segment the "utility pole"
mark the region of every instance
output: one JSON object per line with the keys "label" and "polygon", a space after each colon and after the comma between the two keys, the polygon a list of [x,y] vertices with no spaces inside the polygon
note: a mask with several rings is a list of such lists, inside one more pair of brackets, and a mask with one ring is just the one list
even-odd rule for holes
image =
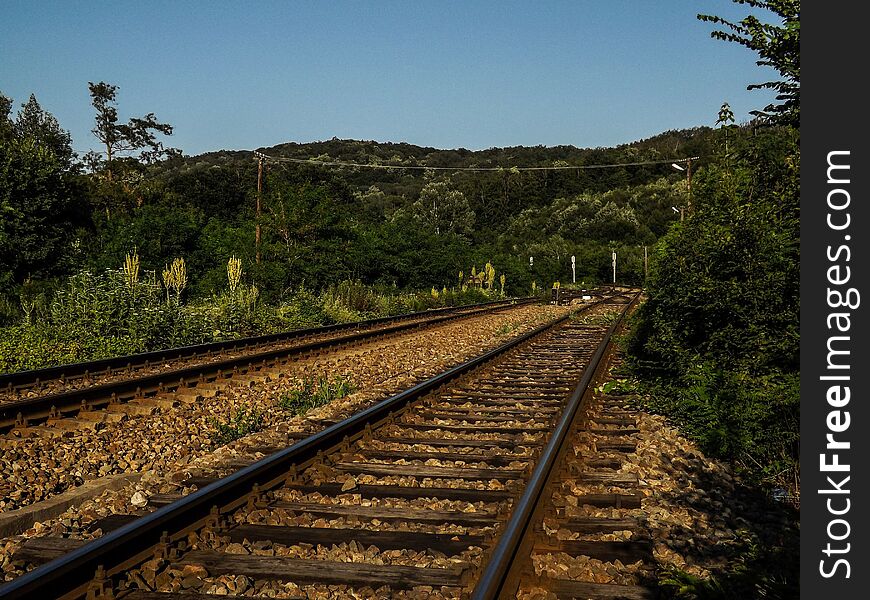
{"label": "utility pole", "polygon": [[258,266],[261,262],[261,207],[262,189],[264,162],[264,157],[258,154],[258,172],[257,185],[255,229],[255,240],[256,262]]}
{"label": "utility pole", "polygon": [[692,207],[691,182],[692,163],[693,159],[696,159],[700,157],[688,157],[686,160],[686,167],[680,166],[677,162],[671,163],[671,166],[678,171],[686,171],[687,177],[687,199],[684,207],[680,207],[680,221],[682,222],[685,217],[685,213],[692,213]]}
{"label": "utility pole", "polygon": [[688,202],[687,207],[690,214],[692,211],[692,198],[691,185],[692,163],[692,159],[690,156],[687,161],[687,184]]}

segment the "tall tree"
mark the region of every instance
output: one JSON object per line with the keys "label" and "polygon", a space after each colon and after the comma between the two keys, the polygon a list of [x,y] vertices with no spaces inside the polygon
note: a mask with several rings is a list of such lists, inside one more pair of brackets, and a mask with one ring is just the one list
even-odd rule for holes
{"label": "tall tree", "polygon": [[77,187],[71,161],[72,153],[68,143],[69,134],[61,129],[54,117],[41,109],[33,96],[14,122],[8,117],[12,101],[0,94],[0,293],[7,293],[29,278],[40,279],[63,273],[68,264],[77,227],[86,224],[81,191]]}
{"label": "tall tree", "polygon": [[782,76],[780,80],[748,85],[747,89],[771,89],[777,92],[777,104],[770,104],[760,111],[750,113],[771,122],[799,127],[800,117],[800,0],[732,0],[737,3],[770,11],[780,18],[781,25],[764,23],[753,15],[749,15],[736,24],[718,16],[699,14],[698,19],[724,27],[710,33],[713,38],[737,43],[757,52],[760,58],[756,63],[760,66],[768,66],[777,70]]}
{"label": "tall tree", "polygon": [[[149,163],[177,153],[175,149],[165,147],[157,138],[157,134],[171,135],[173,129],[171,125],[159,122],[154,113],[149,113],[143,117],[131,117],[127,123],[119,123],[116,105],[118,86],[102,82],[97,83],[89,82],[89,89],[93,105],[96,111],[95,126],[92,132],[105,148],[105,168],[106,178],[111,182],[113,175],[113,161],[120,156],[128,156],[138,151],[138,158],[144,162]],[[91,165],[99,165],[102,158],[91,153],[88,158]]]}
{"label": "tall tree", "polygon": [[57,158],[62,166],[68,169],[73,168],[74,164],[75,154],[72,149],[70,132],[63,130],[54,116],[42,109],[34,94],[31,95],[27,103],[22,105],[22,109],[19,113],[14,125],[15,134],[21,139],[30,138],[38,145],[52,152]]}
{"label": "tall tree", "polygon": [[13,103],[12,99],[0,92],[0,141],[9,137],[13,134],[13,124],[10,117],[10,114]]}

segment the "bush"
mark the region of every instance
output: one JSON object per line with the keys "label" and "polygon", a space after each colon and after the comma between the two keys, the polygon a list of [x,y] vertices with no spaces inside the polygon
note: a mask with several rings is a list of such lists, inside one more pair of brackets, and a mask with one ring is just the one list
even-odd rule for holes
{"label": "bush", "polygon": [[158,286],[150,283],[137,282],[130,286],[119,271],[108,271],[101,274],[82,272],[72,277],[56,292],[45,317],[5,329],[0,344],[0,369],[12,371],[127,354],[173,345],[173,335],[179,315],[175,307],[163,305]]}
{"label": "bush", "polygon": [[789,131],[772,130],[760,134],[722,166],[710,166],[698,172],[694,215],[671,230],[656,246],[648,286],[649,299],[638,312],[629,346],[635,372],[647,383],[650,407],[665,414],[699,442],[708,454],[729,459],[757,482],[794,489],[798,482],[799,264],[799,239],[798,150]]}
{"label": "bush", "polygon": [[123,272],[110,270],[99,273],[84,271],[71,277],[51,296],[51,285],[33,285],[23,288],[30,318],[21,323],[23,314],[7,301],[0,309],[7,320],[18,320],[19,324],[4,328],[0,337],[0,371],[15,371],[229,339],[414,312],[444,306],[455,306],[488,301],[494,298],[480,289],[448,290],[434,299],[430,293],[399,293],[396,288],[367,286],[358,281],[345,281],[318,294],[304,288],[289,293],[282,304],[275,306],[265,305],[256,286],[239,285],[234,292],[226,291],[187,305],[180,304],[175,298],[167,300],[153,274],[135,282],[126,279]]}
{"label": "bush", "polygon": [[283,329],[300,329],[318,326],[325,323],[327,318],[316,294],[304,288],[300,288],[296,291],[276,309],[277,315]]}

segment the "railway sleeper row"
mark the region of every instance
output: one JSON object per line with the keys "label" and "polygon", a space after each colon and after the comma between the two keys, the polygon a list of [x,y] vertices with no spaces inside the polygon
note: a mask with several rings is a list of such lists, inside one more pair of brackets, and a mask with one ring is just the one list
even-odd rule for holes
{"label": "railway sleeper row", "polygon": [[[203,524],[165,537],[152,558],[128,572],[97,572],[87,591],[89,598],[181,598],[197,592],[237,595],[270,589],[284,594],[295,585],[340,585],[363,589],[435,591],[447,597],[459,597],[470,585],[516,501],[561,410],[605,330],[571,323],[532,341],[488,367],[454,381],[449,387],[415,402],[412,409],[390,415],[316,458],[293,468],[270,489],[254,488],[244,503],[228,511],[215,508]],[[27,542],[21,550],[34,564],[64,555],[82,542],[42,538]],[[93,524],[105,533],[129,526],[142,515],[183,498],[168,494],[151,496],[148,508],[135,515],[115,515]],[[596,468],[584,475],[594,479],[608,476]],[[214,481],[206,476],[195,483],[206,487]]]}
{"label": "railway sleeper row", "polygon": [[[542,591],[559,599],[652,600],[656,597],[653,551],[653,542],[642,519],[633,515],[644,506],[637,474],[620,472],[626,459],[635,452],[637,428],[636,412],[629,407],[624,397],[599,394],[597,407],[590,416],[578,422],[578,431],[594,442],[594,458],[569,447],[558,470],[552,477],[549,490],[540,509],[542,516],[534,525],[530,552],[517,561],[516,593],[511,587],[509,597],[521,599],[539,597]],[[582,487],[605,488],[607,493],[577,493],[577,484]]]}

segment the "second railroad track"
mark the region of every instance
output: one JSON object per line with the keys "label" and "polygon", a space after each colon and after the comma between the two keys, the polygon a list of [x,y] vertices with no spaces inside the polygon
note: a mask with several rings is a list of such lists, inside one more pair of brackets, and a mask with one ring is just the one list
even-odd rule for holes
{"label": "second railroad track", "polygon": [[[256,378],[257,373],[293,361],[459,320],[505,310],[538,300],[521,299],[370,321],[183,348],[19,373],[0,375],[0,432],[16,429],[25,433],[33,426],[46,423],[54,428],[48,431],[33,430],[34,434],[78,426],[83,420],[93,425],[108,417],[105,412],[94,413],[117,407],[117,412],[146,410],[185,398],[192,399],[209,393],[206,388]],[[72,422],[70,417],[80,416],[78,423]]]}

